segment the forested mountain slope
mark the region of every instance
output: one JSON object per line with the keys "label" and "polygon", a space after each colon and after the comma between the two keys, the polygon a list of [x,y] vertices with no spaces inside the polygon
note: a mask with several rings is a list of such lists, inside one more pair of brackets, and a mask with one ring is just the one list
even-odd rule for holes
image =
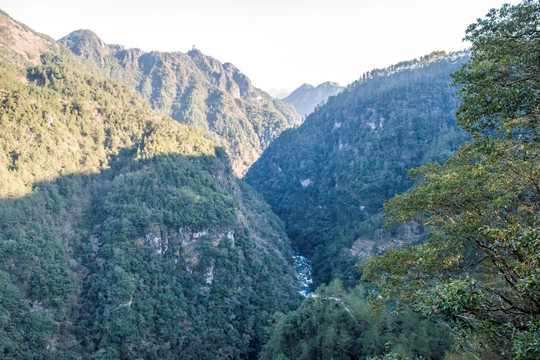
{"label": "forested mountain slope", "polygon": [[386,69],[371,71],[312,113],[300,127],[286,131],[268,147],[261,157],[250,169],[245,178],[261,193],[279,216],[285,221],[289,235],[300,250],[312,258],[316,280],[328,282],[335,276],[355,277],[351,254],[371,255],[384,249],[391,240],[395,242],[409,242],[419,238],[421,230],[413,225],[404,226],[400,229],[384,230],[378,217],[384,200],[408,189],[413,183],[407,176],[407,170],[425,163],[444,159],[457,149],[464,139],[463,133],[457,129],[455,115],[459,102],[450,83],[450,74],[460,68],[468,57],[466,53],[445,54],[436,52],[417,60],[400,63]]}
{"label": "forested mountain slope", "polygon": [[540,104],[540,1],[525,0],[515,5],[505,4],[499,9],[491,9],[487,15],[468,27],[465,39],[472,44],[470,61],[453,75],[462,102],[456,115],[460,128],[470,134],[472,139],[443,164],[429,164],[410,171],[417,183],[412,189],[395,197],[384,205],[385,215],[390,222],[417,221],[427,226],[429,235],[424,243],[393,250],[367,260],[362,266],[364,280],[376,284],[381,301],[395,301],[428,315],[441,317],[457,336],[462,346],[471,352],[467,358],[531,360],[540,358]]}
{"label": "forested mountain slope", "polygon": [[78,56],[88,60],[89,69],[97,74],[119,80],[135,89],[157,111],[185,124],[200,127],[210,139],[224,147],[231,158],[233,169],[237,175],[242,176],[268,145],[274,139],[285,129],[300,123],[301,119],[292,106],[270,96],[252,85],[248,77],[230,63],[223,64],[217,60],[195,49],[187,53],[154,51],[147,53],[139,49],[127,49],[117,45],[107,45],[92,32],[88,30],[78,30],[59,40]]}
{"label": "forested mountain slope", "polygon": [[47,37],[37,34],[1,13],[0,84],[0,352],[2,359],[29,358],[49,359],[70,358],[250,358],[257,353],[264,336],[263,328],[274,312],[293,309],[299,303],[288,241],[282,223],[252,189],[234,176],[225,152],[203,136],[201,131],[157,114],[132,90],[121,83],[92,75],[84,70],[79,59]]}

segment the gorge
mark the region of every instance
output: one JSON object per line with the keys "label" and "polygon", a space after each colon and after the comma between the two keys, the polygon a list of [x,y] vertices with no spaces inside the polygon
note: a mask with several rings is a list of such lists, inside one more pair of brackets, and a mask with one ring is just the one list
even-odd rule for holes
{"label": "gorge", "polygon": [[332,359],[393,360],[538,359],[540,354],[539,262],[540,166],[539,3],[525,0],[518,5],[505,5],[469,26],[466,33],[471,49],[454,52],[435,51],[420,57],[369,71],[345,87],[326,81],[316,88],[305,84],[281,102],[256,87],[238,67],[203,53],[194,46],[190,51],[146,51],[107,43],[90,30],[77,30],[55,41],[0,11],[0,355],[1,359]]}

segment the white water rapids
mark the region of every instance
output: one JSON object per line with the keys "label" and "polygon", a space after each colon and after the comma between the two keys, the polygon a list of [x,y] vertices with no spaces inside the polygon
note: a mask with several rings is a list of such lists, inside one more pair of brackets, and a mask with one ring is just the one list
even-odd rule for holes
{"label": "white water rapids", "polygon": [[295,273],[299,283],[300,288],[299,291],[305,297],[314,292],[311,286],[313,282],[312,277],[312,271],[311,266],[308,259],[295,250],[293,250],[292,254],[294,261],[295,269]]}

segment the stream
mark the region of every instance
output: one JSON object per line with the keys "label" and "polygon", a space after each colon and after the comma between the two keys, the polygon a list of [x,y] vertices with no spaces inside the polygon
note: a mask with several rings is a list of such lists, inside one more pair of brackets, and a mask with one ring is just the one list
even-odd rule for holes
{"label": "stream", "polygon": [[311,266],[308,259],[295,250],[293,250],[292,255],[294,262],[296,278],[297,278],[300,286],[299,292],[305,297],[314,292],[311,286],[313,282],[312,277],[312,271]]}

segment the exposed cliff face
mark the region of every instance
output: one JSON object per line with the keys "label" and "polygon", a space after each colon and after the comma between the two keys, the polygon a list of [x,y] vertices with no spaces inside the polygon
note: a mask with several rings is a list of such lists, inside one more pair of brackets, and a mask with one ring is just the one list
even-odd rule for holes
{"label": "exposed cliff face", "polygon": [[139,67],[138,60],[144,53],[141,49],[135,48],[130,49],[122,49],[116,52],[115,51],[115,56],[118,60],[121,66],[125,68],[132,69],[136,69]]}
{"label": "exposed cliff face", "polygon": [[179,122],[203,128],[208,137],[225,148],[231,160],[235,173],[241,177],[253,162],[258,158],[266,146],[285,129],[300,123],[301,119],[292,106],[272,98],[267,94],[253,86],[249,78],[233,65],[229,63],[224,64],[198,50],[192,50],[186,54],[179,52],[168,53],[155,51],[146,54],[138,49],[125,49],[119,46],[106,45],[94,34],[85,30],[78,30],[58,41],[71,49],[74,53],[91,61],[90,69],[96,73],[122,81],[137,90],[144,99],[148,100],[153,108],[161,113],[169,115]]}
{"label": "exposed cliff face", "polygon": [[202,72],[211,84],[228,93],[237,99],[249,99],[254,95],[255,90],[248,77],[241,73],[240,70],[230,63],[223,64],[217,60],[209,56],[204,55],[200,50],[192,50],[187,53]]}
{"label": "exposed cliff face", "polygon": [[315,87],[309,84],[304,84],[287,96],[283,101],[293,105],[297,111],[302,116],[307,116],[319,105],[325,102],[329,97],[338,93],[345,88],[336,83],[332,82],[325,82]]}
{"label": "exposed cliff face", "polygon": [[460,68],[467,58],[464,53],[450,54],[435,53],[421,59],[398,64],[389,68],[368,73],[312,113],[300,127],[285,131],[267,149],[246,175],[246,180],[262,193],[267,201],[286,223],[289,235],[304,254],[311,256],[315,279],[322,282],[329,282],[335,275],[353,279],[356,273],[350,265],[354,261],[350,256],[352,247],[354,255],[371,255],[388,246],[388,242],[413,241],[421,236],[420,232],[408,231],[406,227],[399,229],[382,229],[383,223],[379,216],[384,200],[407,190],[413,183],[407,176],[407,170],[431,161],[443,160],[459,147],[465,137],[458,129],[454,115],[459,103],[450,84],[450,74]]}
{"label": "exposed cliff face", "polygon": [[[0,22],[7,25],[5,32],[25,41],[4,41],[0,56],[0,232],[0,352],[5,359],[106,358],[247,358],[255,356],[265,335],[262,330],[276,311],[287,311],[295,307],[299,301],[289,242],[282,223],[250,186],[235,177],[224,150],[202,135],[202,131],[156,113],[134,90],[119,82],[90,74],[87,70],[89,60],[118,61],[122,66],[107,69],[123,74],[132,74],[124,69],[135,68],[143,86],[168,91],[169,74],[198,68],[186,54],[149,53],[107,47],[94,51],[99,42],[90,32],[73,44],[86,59],[78,58],[67,49],[0,14]],[[28,43],[39,45],[29,58],[22,56]],[[231,96],[214,87],[210,88],[224,98]]]}

